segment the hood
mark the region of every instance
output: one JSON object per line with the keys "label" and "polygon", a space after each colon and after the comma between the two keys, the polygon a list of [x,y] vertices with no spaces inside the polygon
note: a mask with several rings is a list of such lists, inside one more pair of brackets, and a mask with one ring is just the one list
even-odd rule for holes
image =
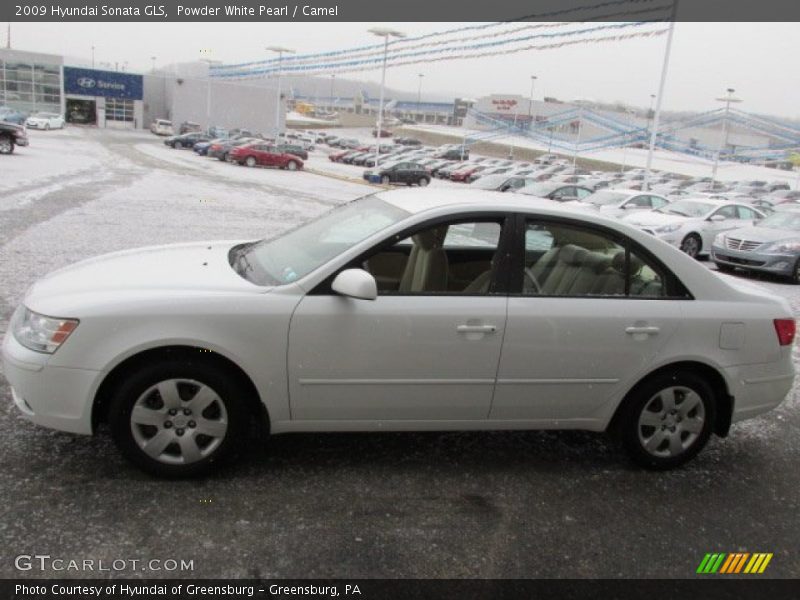
{"label": "hood", "polygon": [[57,297],[106,294],[110,292],[177,293],[194,293],[198,292],[221,293],[262,291],[263,289],[240,277],[231,267],[228,261],[229,250],[239,242],[228,241],[224,242],[202,242],[148,247],[112,253],[85,260],[56,271],[37,281],[28,292],[25,302],[32,302],[34,311],[37,302]]}
{"label": "hood", "polygon": [[622,219],[626,223],[637,226],[659,226],[676,223],[684,223],[692,218],[679,215],[663,213],[652,211],[644,211],[636,214],[627,216]]}
{"label": "hood", "polygon": [[726,232],[726,237],[762,243],[773,242],[785,240],[800,240],[800,232],[792,230],[779,229],[757,226],[748,227],[737,229]]}

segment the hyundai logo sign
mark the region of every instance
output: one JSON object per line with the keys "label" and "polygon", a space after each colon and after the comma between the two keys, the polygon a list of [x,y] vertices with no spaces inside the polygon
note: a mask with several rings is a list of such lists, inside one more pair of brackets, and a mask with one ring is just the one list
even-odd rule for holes
{"label": "hyundai logo sign", "polygon": [[77,79],[77,83],[80,87],[90,89],[96,87],[96,82],[94,78],[88,77],[81,77]]}
{"label": "hyundai logo sign", "polygon": [[142,75],[101,70],[63,66],[64,80],[64,92],[68,95],[126,98],[139,100],[143,99],[143,79]]}

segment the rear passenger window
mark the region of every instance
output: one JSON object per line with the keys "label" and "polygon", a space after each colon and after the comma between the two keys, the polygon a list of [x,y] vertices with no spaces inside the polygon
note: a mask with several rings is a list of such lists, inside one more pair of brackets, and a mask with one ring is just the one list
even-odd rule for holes
{"label": "rear passenger window", "polygon": [[576,297],[630,297],[653,298],[666,297],[665,274],[657,267],[617,241],[596,230],[558,223],[529,221],[526,226],[523,283],[523,295],[534,295]]}

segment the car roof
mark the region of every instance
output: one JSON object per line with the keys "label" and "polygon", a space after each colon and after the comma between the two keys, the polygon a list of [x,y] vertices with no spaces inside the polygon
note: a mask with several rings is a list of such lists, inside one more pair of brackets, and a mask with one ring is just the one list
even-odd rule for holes
{"label": "car roof", "polygon": [[470,189],[447,190],[440,187],[426,187],[421,189],[395,190],[376,193],[377,198],[413,214],[421,213],[447,207],[464,211],[534,212],[545,213],[555,216],[576,216],[576,211],[570,209],[560,208],[560,204],[551,200],[518,194],[511,194],[486,190]]}

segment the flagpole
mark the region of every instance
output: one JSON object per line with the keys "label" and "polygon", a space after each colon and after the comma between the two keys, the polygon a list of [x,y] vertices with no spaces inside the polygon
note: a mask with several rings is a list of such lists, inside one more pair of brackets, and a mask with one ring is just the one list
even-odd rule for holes
{"label": "flagpole", "polygon": [[659,88],[656,100],[656,104],[652,127],[645,172],[642,188],[643,191],[649,190],[649,184],[655,148],[666,81],[669,64],[677,11],[678,0],[674,0],[670,25],[665,50]]}

